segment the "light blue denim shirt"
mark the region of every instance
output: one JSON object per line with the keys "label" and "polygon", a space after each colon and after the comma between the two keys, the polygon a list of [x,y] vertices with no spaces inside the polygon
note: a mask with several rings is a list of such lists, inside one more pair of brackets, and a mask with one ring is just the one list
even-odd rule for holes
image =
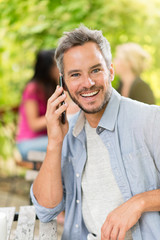
{"label": "light blue denim shirt", "polygon": [[[124,201],[126,201],[136,194],[160,188],[160,107],[146,104],[122,97],[113,89],[111,98],[100,121],[96,130],[109,152],[112,170],[120,190],[123,196]],[[62,240],[86,240],[88,232],[85,226],[82,215],[81,194],[81,180],[82,174],[87,157],[86,146],[86,137],[84,127],[84,114],[81,112],[70,121],[70,129],[63,142],[62,157],[62,175],[64,191],[63,200],[57,207],[50,209],[40,206],[34,197],[33,192],[31,187],[31,197],[36,209],[37,214],[41,221],[45,222],[49,221],[57,216],[59,212],[65,209],[65,222]],[[160,212],[145,212],[141,217],[137,224],[132,227],[132,235],[134,240],[156,240],[160,239]]]}

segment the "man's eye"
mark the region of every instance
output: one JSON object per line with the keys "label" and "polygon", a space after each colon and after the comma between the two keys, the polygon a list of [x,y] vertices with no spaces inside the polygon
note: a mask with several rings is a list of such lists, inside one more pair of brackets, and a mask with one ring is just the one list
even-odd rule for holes
{"label": "man's eye", "polygon": [[70,76],[72,77],[77,77],[81,74],[77,73],[75,73]]}
{"label": "man's eye", "polygon": [[94,69],[93,68],[92,72],[95,73],[99,72],[101,70],[98,68]]}

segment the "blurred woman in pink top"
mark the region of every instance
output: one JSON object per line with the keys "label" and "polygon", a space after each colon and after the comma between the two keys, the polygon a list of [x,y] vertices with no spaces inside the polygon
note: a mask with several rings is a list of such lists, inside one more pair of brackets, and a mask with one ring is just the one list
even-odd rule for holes
{"label": "blurred woman in pink top", "polygon": [[23,92],[21,106],[20,104],[19,113],[18,129],[17,138],[17,144],[18,148],[23,160],[27,162],[27,156],[29,151],[46,151],[47,144],[48,140],[46,126],[45,116],[48,98],[50,97],[55,90],[58,82],[59,72],[54,59],[55,50],[43,50],[38,53],[36,61],[34,70],[34,74],[31,80],[27,84]]}

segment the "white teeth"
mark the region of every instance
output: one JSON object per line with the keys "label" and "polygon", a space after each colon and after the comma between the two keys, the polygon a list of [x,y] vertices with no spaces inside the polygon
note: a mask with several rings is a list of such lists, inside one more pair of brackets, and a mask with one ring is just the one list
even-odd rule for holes
{"label": "white teeth", "polygon": [[81,94],[81,96],[86,97],[88,97],[96,95],[98,92],[99,91],[94,91],[94,92],[83,94]]}

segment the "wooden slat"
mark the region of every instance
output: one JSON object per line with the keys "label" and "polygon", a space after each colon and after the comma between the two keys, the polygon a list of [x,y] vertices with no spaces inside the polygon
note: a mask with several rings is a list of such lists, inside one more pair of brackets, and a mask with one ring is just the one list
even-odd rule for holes
{"label": "wooden slat", "polygon": [[15,207],[3,207],[5,208],[0,208],[0,212],[5,212],[7,216],[7,240],[9,240],[10,235],[11,231],[11,229],[14,217],[15,211]]}
{"label": "wooden slat", "polygon": [[33,240],[34,235],[35,217],[35,210],[34,206],[22,206],[24,207],[20,207],[18,222],[18,224],[17,226],[15,240]]}
{"label": "wooden slat", "polygon": [[36,151],[29,151],[28,156],[27,155],[28,160],[33,162],[33,161],[37,162],[35,161],[39,162],[43,162],[46,154],[46,152]]}
{"label": "wooden slat", "polygon": [[39,239],[42,240],[57,240],[57,222],[58,221],[54,220],[48,223],[44,223],[40,222],[39,229],[40,229],[39,232]]}
{"label": "wooden slat", "polygon": [[28,181],[34,181],[36,178],[38,174],[38,171],[34,170],[28,170],[26,173],[25,179]]}
{"label": "wooden slat", "polygon": [[22,167],[28,169],[33,169],[33,167],[34,167],[32,162],[29,162],[21,160],[15,160],[16,165],[20,167]]}

